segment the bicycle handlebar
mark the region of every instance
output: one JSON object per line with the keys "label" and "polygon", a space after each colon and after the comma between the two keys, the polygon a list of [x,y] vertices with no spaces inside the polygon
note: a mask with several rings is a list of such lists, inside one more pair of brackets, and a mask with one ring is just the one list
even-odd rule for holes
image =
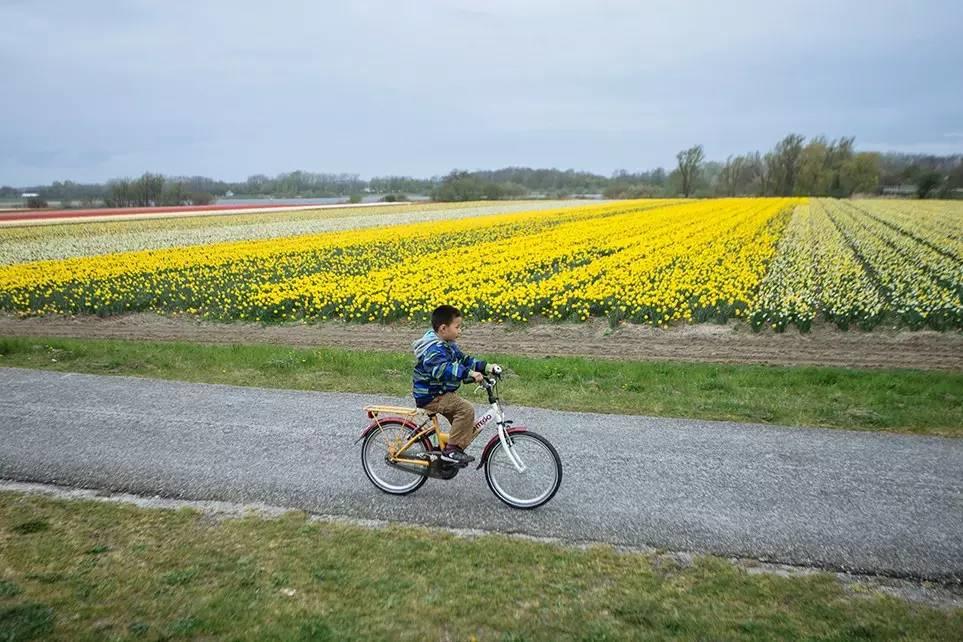
{"label": "bicycle handlebar", "polygon": [[494,404],[497,400],[494,389],[504,370],[499,366],[496,365],[491,368],[490,376],[483,375],[482,383],[478,384],[476,390],[484,389],[488,394],[489,402]]}

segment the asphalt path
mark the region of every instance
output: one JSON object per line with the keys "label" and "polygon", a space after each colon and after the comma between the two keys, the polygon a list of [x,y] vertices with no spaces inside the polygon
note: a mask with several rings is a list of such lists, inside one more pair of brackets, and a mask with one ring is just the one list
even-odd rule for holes
{"label": "asphalt path", "polygon": [[[551,439],[565,465],[563,485],[551,503],[534,511],[515,511],[497,500],[473,466],[449,481],[431,480],[411,496],[384,495],[370,484],[360,466],[360,447],[354,443],[367,421],[360,408],[369,403],[407,404],[407,400],[383,396],[280,390],[0,368],[0,478],[186,499],[263,503],[331,515],[545,536],[574,541],[699,552],[855,572],[960,583],[963,570],[963,440],[876,433],[558,411],[510,406],[510,386],[504,392],[508,416]],[[486,433],[468,451],[479,455]]]}

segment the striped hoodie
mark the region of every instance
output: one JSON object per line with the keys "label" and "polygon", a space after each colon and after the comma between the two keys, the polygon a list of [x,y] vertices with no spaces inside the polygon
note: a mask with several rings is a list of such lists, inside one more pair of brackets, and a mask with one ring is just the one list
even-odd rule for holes
{"label": "striped hoodie", "polygon": [[428,330],[424,336],[412,343],[412,347],[416,360],[413,373],[413,396],[418,407],[423,407],[442,394],[456,391],[467,378],[469,371],[483,372],[486,366],[486,362],[474,358],[461,352],[456,343],[442,340],[434,330]]}

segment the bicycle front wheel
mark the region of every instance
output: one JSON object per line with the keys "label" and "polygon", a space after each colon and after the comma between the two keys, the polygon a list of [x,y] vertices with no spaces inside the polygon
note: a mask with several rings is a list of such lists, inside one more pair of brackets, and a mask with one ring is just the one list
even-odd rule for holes
{"label": "bicycle front wheel", "polygon": [[485,465],[485,476],[490,489],[501,501],[516,509],[533,509],[543,505],[552,499],[560,487],[562,479],[562,465],[558,453],[549,441],[536,433],[526,431],[507,435],[508,446],[514,456],[524,464],[525,470],[521,473],[515,466],[501,441],[496,442]]}

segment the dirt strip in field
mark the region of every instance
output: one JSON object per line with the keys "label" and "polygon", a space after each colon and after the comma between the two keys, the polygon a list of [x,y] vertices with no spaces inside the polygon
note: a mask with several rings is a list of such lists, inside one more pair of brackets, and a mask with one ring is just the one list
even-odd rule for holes
{"label": "dirt strip in field", "polygon": [[[793,330],[783,333],[755,332],[743,323],[725,325],[703,324],[664,329],[627,323],[612,330],[603,319],[580,324],[534,323],[523,326],[469,322],[459,343],[468,352],[483,354],[496,353],[535,356],[578,356],[613,359],[787,365],[819,365],[870,368],[908,368],[932,370],[963,371],[963,333],[956,331],[943,332],[878,329],[871,332],[841,331],[832,326],[816,326],[806,334]],[[9,314],[0,314],[0,336],[38,336],[199,342],[208,344],[259,343],[299,346],[325,346],[384,351],[408,351],[410,342],[424,331],[424,326],[407,323],[377,324],[349,324],[339,321],[311,324],[216,323],[185,316],[167,317],[149,313],[139,313],[114,317],[30,317],[21,319]]]}

